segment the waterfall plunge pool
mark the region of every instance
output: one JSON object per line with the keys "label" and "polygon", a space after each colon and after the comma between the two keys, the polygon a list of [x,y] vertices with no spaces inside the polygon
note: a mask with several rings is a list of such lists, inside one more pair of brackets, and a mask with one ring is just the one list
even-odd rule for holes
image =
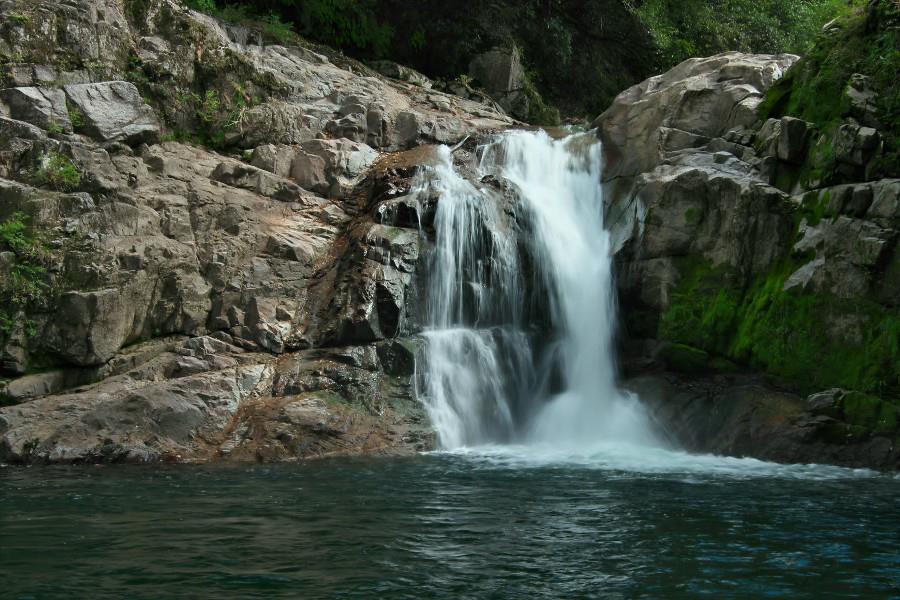
{"label": "waterfall plunge pool", "polygon": [[[430,266],[425,359],[418,388],[445,450],[407,458],[327,459],[284,465],[0,468],[0,598],[698,598],[898,598],[900,579],[900,478],[868,471],[686,454],[661,444],[635,397],[617,389],[611,342],[615,320],[609,234],[603,227],[599,148],[583,136],[553,141],[543,133],[506,134],[484,149],[479,168],[505,180],[518,194],[517,206],[501,210],[455,172],[449,150],[435,169],[424,171],[420,191],[440,194]],[[553,344],[532,336],[536,315]],[[510,224],[509,211],[523,216]]]}
{"label": "waterfall plunge pool", "polygon": [[326,459],[296,464],[252,465],[0,468],[0,598],[654,598],[892,598],[900,587],[900,478],[829,467],[774,465],[760,462],[683,456],[680,466],[670,459],[667,468],[636,469],[609,456],[561,456],[513,447],[491,447],[402,458]]}

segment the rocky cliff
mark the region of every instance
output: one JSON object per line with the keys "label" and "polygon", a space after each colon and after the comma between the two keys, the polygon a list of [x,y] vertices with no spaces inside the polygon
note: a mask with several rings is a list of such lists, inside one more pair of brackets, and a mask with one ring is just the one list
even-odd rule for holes
{"label": "rocky cliff", "polygon": [[[900,466],[900,235],[900,180],[891,178],[890,146],[883,143],[888,130],[879,131],[877,92],[866,88],[867,75],[853,72],[836,91],[843,99],[822,99],[843,108],[827,124],[792,117],[764,118],[773,94],[782,97],[799,69],[809,71],[808,60],[792,68],[798,57],[725,54],[705,59],[694,59],[625,91],[595,123],[606,147],[610,219],[619,234],[618,280],[625,323],[626,366],[634,386],[673,436],[688,448],[788,461],[823,462],[894,469]],[[879,17],[871,11],[852,18],[865,20]]]}
{"label": "rocky cliff", "polygon": [[[460,163],[469,162],[465,140],[517,124],[490,102],[430,90],[426,78],[391,64],[377,72],[324,47],[278,45],[263,31],[231,26],[169,0],[0,0],[0,367],[0,462],[277,460],[350,453],[408,452],[432,446],[432,433],[412,388],[421,306],[419,257],[426,252],[433,199],[413,190],[416,170],[432,158],[431,143],[455,144]],[[798,105],[823,64],[793,56],[729,53],[690,61],[624,91],[594,123],[605,148],[607,219],[615,234],[625,384],[641,393],[663,430],[686,449],[787,461],[821,462],[891,469],[900,468],[900,235],[900,183],[896,171],[892,105],[877,77],[850,69],[825,121]],[[890,35],[894,22],[876,10],[853,16],[866,35]]]}
{"label": "rocky cliff", "polygon": [[395,451],[428,447],[431,435],[411,391],[416,313],[414,273],[419,252],[417,202],[407,195],[416,166],[428,160],[427,143],[457,143],[471,134],[508,126],[513,121],[489,106],[384,77],[327,49],[273,45],[260,32],[228,26],[170,0],[4,0],[0,6],[0,54],[4,87],[0,94],[0,267],[3,294],[0,318],[1,399],[0,461],[199,460],[222,457],[277,459],[339,453]]}

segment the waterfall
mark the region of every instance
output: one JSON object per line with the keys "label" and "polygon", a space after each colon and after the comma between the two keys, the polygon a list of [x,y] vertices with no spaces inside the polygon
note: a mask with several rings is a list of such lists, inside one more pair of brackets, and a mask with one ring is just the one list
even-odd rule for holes
{"label": "waterfall", "polygon": [[609,443],[656,444],[649,421],[635,397],[617,388],[613,344],[616,314],[610,233],[604,228],[601,182],[601,148],[593,134],[578,134],[554,141],[544,131],[504,133],[478,150],[477,183],[472,183],[455,170],[450,150],[441,148],[437,165],[424,170],[414,189],[420,199],[438,197],[426,278],[425,348],[417,376],[417,390],[430,415],[442,447],[449,448],[495,443],[545,444],[581,447]]}

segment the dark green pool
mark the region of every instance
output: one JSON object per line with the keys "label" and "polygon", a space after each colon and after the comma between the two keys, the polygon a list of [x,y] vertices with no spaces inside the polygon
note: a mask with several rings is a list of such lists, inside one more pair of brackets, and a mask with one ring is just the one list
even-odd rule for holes
{"label": "dark green pool", "polygon": [[637,472],[618,460],[531,458],[500,450],[483,453],[423,456],[405,459],[340,459],[274,466],[0,468],[0,598],[783,598],[900,598],[900,478],[817,467],[775,467],[752,461],[675,462]]}

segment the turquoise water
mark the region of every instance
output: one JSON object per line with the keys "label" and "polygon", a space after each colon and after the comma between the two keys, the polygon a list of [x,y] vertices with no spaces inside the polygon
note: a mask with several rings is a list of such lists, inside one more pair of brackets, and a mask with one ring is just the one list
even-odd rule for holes
{"label": "turquoise water", "polygon": [[642,459],[644,469],[606,457],[534,457],[512,450],[500,449],[402,458],[324,460],[292,465],[0,468],[0,598],[546,598],[900,598],[900,479],[865,472],[816,467],[777,467],[754,461]]}

